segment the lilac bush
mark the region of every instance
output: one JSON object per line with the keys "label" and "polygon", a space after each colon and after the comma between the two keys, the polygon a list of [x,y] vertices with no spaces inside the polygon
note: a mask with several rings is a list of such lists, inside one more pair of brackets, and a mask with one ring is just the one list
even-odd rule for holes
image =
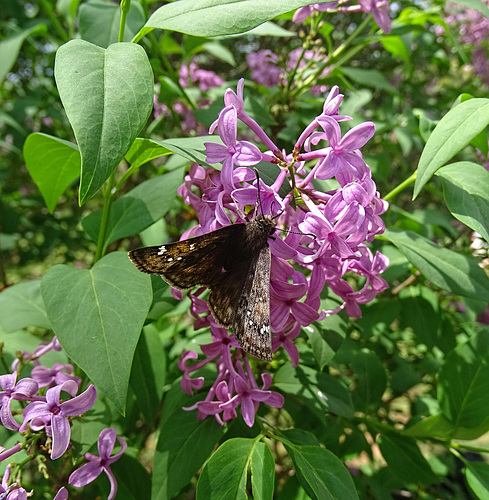
{"label": "lilac bush", "polygon": [[[115,2],[43,0],[39,2],[4,2],[0,19],[0,363],[0,499],[137,498],[141,500],[239,498],[453,498],[487,498],[489,387],[489,269],[487,260],[489,199],[487,0],[471,2],[472,9],[409,1],[349,0],[310,4],[294,0],[181,0],[177,2]],[[227,304],[237,331],[223,327],[208,305],[234,248],[231,239],[205,263],[190,239],[221,231],[195,241],[200,243],[253,228],[263,219],[269,224],[261,239],[254,284],[246,308],[246,325],[271,337],[271,352],[258,360],[242,348],[237,315],[246,299]],[[196,284],[192,289],[176,290],[155,275],[141,273],[128,257],[139,247],[157,248],[150,271],[165,277],[173,266],[174,285]],[[212,266],[215,279],[190,280]],[[237,248],[245,263],[233,261],[242,275],[248,256]]]}

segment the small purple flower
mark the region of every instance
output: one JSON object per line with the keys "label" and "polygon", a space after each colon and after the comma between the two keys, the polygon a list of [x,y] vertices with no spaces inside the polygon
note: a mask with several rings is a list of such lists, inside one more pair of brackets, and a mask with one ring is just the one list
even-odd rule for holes
{"label": "small purple flower", "polygon": [[68,498],[68,492],[66,488],[64,487],[63,487],[59,489],[56,495],[53,500],[67,500]]}
{"label": "small purple flower", "polygon": [[237,375],[234,380],[235,389],[237,394],[228,401],[220,405],[222,410],[236,409],[238,405],[241,405],[241,412],[244,421],[249,427],[253,427],[256,412],[258,408],[259,403],[263,402],[270,406],[281,408],[284,403],[284,397],[280,394],[276,392],[267,390],[270,386],[273,378],[267,373],[262,374],[263,387],[259,390],[254,379],[252,387],[242,376]]}
{"label": "small purple flower", "polygon": [[218,121],[218,127],[219,133],[224,145],[213,143],[204,143],[207,155],[206,160],[209,163],[213,163],[224,162],[222,166],[222,181],[224,186],[230,192],[235,189],[235,182],[233,176],[234,165],[241,166],[249,166],[256,165],[261,160],[262,156],[260,151],[257,146],[247,141],[241,141],[237,142],[237,110],[232,106],[228,106],[221,111]]}
{"label": "small purple flower", "polygon": [[[108,500],[113,500],[117,492],[117,482],[114,475],[109,467],[120,458],[127,448],[127,442],[122,438],[117,436],[116,430],[111,428],[106,428],[100,433],[97,444],[98,448],[99,456],[94,455],[86,452],[85,457],[89,462],[85,464],[71,474],[68,483],[76,487],[82,487],[92,482],[104,471],[107,475],[109,479],[111,487]],[[120,450],[112,456],[111,455],[117,438],[120,446]]]}
{"label": "small purple flower", "polygon": [[10,478],[11,470],[11,465],[9,464],[6,469],[0,485],[0,500],[27,500],[27,493],[25,489],[15,482],[9,485],[8,484]]}
{"label": "small purple flower", "polygon": [[0,393],[0,419],[3,425],[8,429],[14,431],[18,430],[20,426],[13,417],[11,410],[11,404],[12,400],[26,401],[31,400],[38,390],[38,385],[36,381],[31,378],[25,378],[16,383],[17,375],[17,371],[12,374],[8,374],[0,376],[0,386],[3,390]]}
{"label": "small purple flower", "polygon": [[81,382],[81,378],[73,375],[72,374],[74,370],[73,365],[69,364],[64,365],[56,362],[51,369],[41,365],[36,366],[32,369],[31,374],[33,378],[39,385],[39,387],[44,387],[55,384],[58,385],[68,380],[72,380],[76,382],[79,388]]}
{"label": "small purple flower", "polygon": [[25,432],[27,428],[28,423],[34,419],[41,419],[49,416],[52,436],[52,444],[51,459],[55,460],[61,456],[65,452],[68,447],[70,438],[70,424],[67,417],[81,415],[90,409],[93,405],[97,396],[96,388],[92,385],[83,393],[65,402],[60,402],[60,395],[61,391],[67,392],[74,397],[78,389],[76,382],[69,380],[46,391],[46,402],[37,401],[29,404],[24,411],[24,420],[19,432]]}

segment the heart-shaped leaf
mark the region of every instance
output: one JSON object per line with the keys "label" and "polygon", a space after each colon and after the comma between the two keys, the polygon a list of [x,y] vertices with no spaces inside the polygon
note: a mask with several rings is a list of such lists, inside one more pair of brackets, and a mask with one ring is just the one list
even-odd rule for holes
{"label": "heart-shaped leaf", "polygon": [[57,52],[55,64],[55,77],[61,100],[73,129],[82,160],[79,200],[81,205],[95,194],[123,158],[147,120],[152,108],[154,87],[152,70],[145,51],[141,46],[130,43],[115,43],[104,49],[83,40],[76,39],[62,45]]}
{"label": "heart-shaped leaf", "polygon": [[68,356],[84,370],[96,386],[106,393],[123,415],[133,356],[141,330],[152,300],[150,277],[138,271],[130,262],[126,254],[122,252],[114,252],[99,260],[91,270],[77,269],[63,265],[56,265],[49,270],[41,281],[41,291],[49,320],[58,339]]}

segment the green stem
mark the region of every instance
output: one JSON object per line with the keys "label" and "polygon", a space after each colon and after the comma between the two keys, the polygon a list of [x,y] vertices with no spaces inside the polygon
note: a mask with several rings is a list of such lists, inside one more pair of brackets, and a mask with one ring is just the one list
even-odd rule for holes
{"label": "green stem", "polygon": [[105,251],[105,239],[108,219],[109,217],[111,206],[113,202],[115,194],[117,191],[113,189],[115,182],[115,169],[110,176],[107,183],[104,194],[104,203],[98,238],[97,245],[96,253],[94,259],[94,263],[101,259]]}
{"label": "green stem", "polygon": [[386,195],[382,197],[386,201],[387,201],[394,197],[400,192],[407,187],[415,182],[417,174],[417,170],[414,173],[400,184],[397,186]]}
{"label": "green stem", "polygon": [[70,38],[69,34],[65,31],[53,10],[52,6],[48,0],[40,0],[40,2],[47,14],[63,42],[67,42]]}
{"label": "green stem", "polygon": [[365,28],[371,21],[371,14],[364,19],[364,20],[352,33],[336,50],[332,55],[332,59],[337,59],[341,53],[345,51],[346,49],[353,41]]}
{"label": "green stem", "polygon": [[120,27],[119,28],[118,42],[123,42],[124,36],[125,27],[128,11],[129,13],[131,1],[129,0],[122,0],[120,5],[121,11]]}
{"label": "green stem", "polygon": [[[452,442],[450,445],[452,449],[453,448],[467,450],[482,453],[489,453],[489,450],[483,448],[462,444]],[[451,449],[452,453],[456,452],[457,454],[459,453],[455,451],[457,450]]]}

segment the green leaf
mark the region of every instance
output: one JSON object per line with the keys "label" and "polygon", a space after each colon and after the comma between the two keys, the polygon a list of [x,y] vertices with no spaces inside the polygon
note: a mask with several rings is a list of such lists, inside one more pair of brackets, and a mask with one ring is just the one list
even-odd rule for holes
{"label": "green leaf", "polygon": [[297,446],[288,442],[284,442],[286,449],[294,464],[299,481],[311,498],[315,500],[340,500],[358,499],[357,492],[351,476],[347,469],[339,459],[331,452],[319,446],[313,446],[309,445],[301,446]]}
{"label": "green leaf", "polygon": [[404,63],[408,64],[410,59],[410,54],[408,49],[403,39],[399,36],[394,36],[384,36],[381,38],[381,42],[385,49],[391,53],[395,57],[399,57]]}
{"label": "green leaf", "polygon": [[422,188],[435,172],[463,148],[489,124],[489,99],[475,98],[463,102],[451,109],[440,121],[430,136],[423,151],[418,165],[417,176],[414,189],[413,200],[417,197]]}
{"label": "green leaf", "polygon": [[417,438],[428,437],[440,437],[446,439],[451,438],[455,432],[455,426],[441,414],[428,416],[405,429],[401,434]]}
{"label": "green leaf", "polygon": [[151,478],[149,473],[138,459],[125,452],[111,467],[117,482],[117,498],[128,500],[152,500],[151,489]]}
{"label": "green leaf", "polygon": [[172,153],[168,148],[160,146],[152,140],[149,139],[137,138],[134,142],[125,156],[125,158],[132,168],[136,168],[156,158],[170,154]]}
{"label": "green leaf", "polygon": [[[110,3],[100,0],[90,0],[80,6],[78,18],[79,31],[81,38],[98,46],[106,48],[111,44],[118,42],[119,31],[121,16],[121,10],[118,4]],[[142,6],[137,2],[131,2],[130,9],[126,19],[124,34],[124,41],[129,42],[145,23],[145,16]]]}
{"label": "green leaf", "polygon": [[[197,500],[218,500],[237,499],[247,500],[246,488],[248,467],[253,458],[256,460],[255,469],[260,461],[266,465],[266,472],[270,473],[270,457],[265,457],[264,445],[253,439],[233,438],[224,442],[209,459],[203,469],[198,481],[196,497]],[[260,496],[269,492],[270,484],[263,489],[263,480],[257,478],[256,484],[259,488],[257,498],[273,498],[270,496]],[[254,453],[258,447],[258,456]]]}
{"label": "green leaf", "polygon": [[0,43],[0,83],[2,82],[16,61],[18,57],[20,49],[25,39],[30,35],[36,32],[46,31],[46,27],[44,23],[38,23],[33,26],[5,38]]}
{"label": "green leaf", "polygon": [[357,383],[353,393],[354,400],[359,411],[367,411],[371,405],[378,407],[381,402],[381,398],[386,388],[387,380],[385,368],[376,354],[365,349],[364,350],[355,352],[353,359],[351,361],[352,368],[357,378]]}
{"label": "green leaf", "polygon": [[330,412],[348,418],[353,418],[353,410],[349,392],[337,379],[326,373],[320,373],[306,366],[300,366],[293,368],[291,364],[287,363],[279,369],[274,379],[274,386],[278,388],[282,391],[296,396],[302,401],[316,414],[318,418],[323,419],[326,412]]}
{"label": "green leaf", "polygon": [[406,288],[399,293],[401,328],[412,328],[418,342],[425,345],[431,349],[436,345],[442,324],[440,312],[439,311],[438,298],[431,288],[420,286],[411,286]]}
{"label": "green leaf", "polygon": [[41,291],[49,320],[58,339],[66,353],[114,403],[118,411],[123,414],[132,361],[137,342],[151,302],[151,291],[150,278],[137,270],[129,260],[125,252],[114,252],[104,257],[90,270],[72,268],[65,265],[56,265],[49,270],[41,281]]}
{"label": "green leaf", "polygon": [[275,460],[270,450],[267,445],[261,442],[258,442],[253,450],[251,458],[251,481],[253,496],[253,500],[272,500],[273,498],[275,477]]}
{"label": "green leaf", "polygon": [[479,0],[457,0],[456,4],[457,3],[478,11],[482,14],[487,18],[489,19],[489,9],[487,5],[483,1]]}
{"label": "green leaf", "polygon": [[206,157],[205,142],[210,142],[222,144],[220,137],[208,135],[210,136],[203,136],[183,138],[176,138],[161,140],[153,140],[152,142],[173,152],[191,161],[199,164],[203,166],[211,167],[221,171],[221,164],[209,164],[205,161]]}
{"label": "green leaf", "polygon": [[464,161],[451,164],[442,168],[437,171],[436,175],[441,178],[444,192],[445,201],[449,210],[453,216],[481,235],[485,239],[489,242],[489,172],[482,166],[469,162]]}
{"label": "green leaf", "polygon": [[380,450],[392,473],[399,477],[405,484],[430,484],[437,481],[437,478],[431,469],[428,463],[421,453],[414,439],[391,432],[383,432],[378,441]]}
{"label": "green leaf", "polygon": [[40,280],[34,280],[16,284],[5,289],[0,295],[0,327],[7,333],[12,332],[30,326],[38,326],[44,328],[51,329],[51,325],[46,313],[40,290]]}
{"label": "green leaf", "polygon": [[473,462],[465,461],[465,470],[464,470],[468,485],[479,500],[489,500],[489,464],[482,462]]}
{"label": "green leaf", "polygon": [[154,87],[152,70],[145,51],[141,46],[130,43],[118,43],[110,45],[106,50],[82,40],[75,39],[61,46],[57,51],[55,65],[55,76],[60,97],[75,135],[81,156],[82,163],[79,199],[81,205],[94,195],[110,175],[127,152],[145,123],[152,109]]}
{"label": "green leaf", "polygon": [[130,380],[130,385],[135,396],[138,411],[142,416],[147,424],[152,428],[157,418],[160,406],[162,388],[165,382],[166,364],[166,356],[161,343],[155,335],[149,335],[145,333],[145,328],[139,338],[132,365]]}
{"label": "green leaf", "polygon": [[133,41],[138,41],[149,32],[156,28],[176,31],[202,37],[211,37],[234,34],[243,33],[271,20],[277,16],[298,8],[313,3],[309,0],[269,0],[265,3],[261,0],[185,0],[164,5],[153,13],[143,28]]}
{"label": "green leaf", "polygon": [[377,89],[381,89],[394,94],[397,93],[397,89],[390,84],[386,78],[380,71],[372,69],[367,69],[352,67],[341,67],[341,69],[335,70],[345,75],[355,82],[369,87],[373,87]]}
{"label": "green leaf", "polygon": [[[179,169],[145,181],[113,203],[107,223],[106,236],[104,244],[104,249],[112,242],[138,233],[148,227],[168,212],[173,205],[177,192],[177,188],[181,185],[183,176],[183,169]],[[83,229],[93,240],[97,241],[102,215],[102,208],[86,216],[82,223]]]}
{"label": "green leaf", "polygon": [[328,322],[316,322],[304,328],[309,339],[316,362],[320,372],[329,363],[334,356],[341,345],[346,335],[347,327],[343,318],[339,315],[335,315],[328,318]]}
{"label": "green leaf", "polygon": [[[183,393],[178,382],[177,382],[164,400],[164,409],[159,429],[159,436],[153,464],[152,500],[168,500],[174,497],[179,490],[189,483],[192,478],[212,452],[216,444],[223,434],[225,429],[217,423],[214,418],[199,420],[194,412],[184,410],[181,408],[191,406],[202,397],[191,397]],[[168,396],[175,395],[176,401],[169,402]]]}
{"label": "green leaf", "polygon": [[489,390],[489,330],[485,330],[471,337],[468,342],[460,345],[447,354],[445,361],[440,371],[438,381],[438,399],[442,414],[457,427],[474,428],[487,421],[489,413],[489,401],[487,397]]}
{"label": "green leaf", "polygon": [[27,168],[32,178],[38,187],[46,203],[48,209],[52,214],[59,199],[70,184],[80,176],[81,162],[80,154],[76,145],[70,142],[42,133],[32,133],[27,138],[24,144],[23,153]]}
{"label": "green leaf", "polygon": [[489,301],[489,278],[479,266],[476,260],[461,254],[439,247],[427,239],[413,232],[394,229],[387,229],[382,236],[392,242],[426,278],[440,288],[464,296]]}

